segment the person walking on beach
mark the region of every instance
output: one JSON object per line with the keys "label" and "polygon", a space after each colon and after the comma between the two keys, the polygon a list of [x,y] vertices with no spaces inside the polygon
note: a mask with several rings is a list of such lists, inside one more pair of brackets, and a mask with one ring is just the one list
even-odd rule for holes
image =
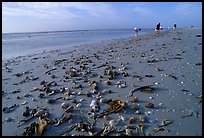
{"label": "person walking on beach", "polygon": [[177,26],[175,22],[174,25],[173,30],[175,31]]}
{"label": "person walking on beach", "polygon": [[156,26],[155,32],[156,31],[158,34],[160,32],[161,26],[159,22]]}
{"label": "person walking on beach", "polygon": [[135,27],[134,29],[135,33],[135,37],[137,37],[138,36],[139,28]]}

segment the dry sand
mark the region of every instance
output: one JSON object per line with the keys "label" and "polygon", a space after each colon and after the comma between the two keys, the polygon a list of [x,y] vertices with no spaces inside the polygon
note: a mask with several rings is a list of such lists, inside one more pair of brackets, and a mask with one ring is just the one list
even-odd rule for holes
{"label": "dry sand", "polygon": [[[104,124],[108,124],[109,120],[117,120],[119,116],[123,116],[125,120],[120,121],[114,131],[107,133],[107,135],[118,135],[121,129],[120,135],[126,126],[138,126],[138,124],[144,124],[144,135],[161,136],[186,136],[184,135],[198,136],[202,136],[202,34],[202,29],[194,29],[182,29],[175,31],[163,32],[159,35],[153,33],[148,35],[123,39],[118,39],[81,46],[70,49],[57,50],[2,61],[2,110],[16,104],[12,111],[7,113],[2,111],[2,135],[6,136],[8,135],[17,136],[22,135],[26,128],[33,122],[38,122],[38,117],[35,117],[17,128],[19,121],[28,118],[23,116],[26,107],[29,107],[30,111],[34,109],[46,108],[49,113],[48,119],[55,120],[60,119],[65,111],[61,106],[63,102],[74,106],[73,112],[69,113],[73,115],[71,119],[66,121],[58,126],[50,123],[47,125],[42,135],[48,136],[69,135],[90,135],[86,132],[80,132],[75,129],[69,132],[70,126],[81,121],[86,123],[92,120],[88,114],[91,110],[90,104],[92,100],[97,99],[97,94],[102,95],[98,98],[107,100],[114,99],[122,99],[127,104],[124,108],[116,113],[111,113],[105,118],[100,118],[96,117],[96,122],[93,126],[94,134],[102,129]],[[48,87],[56,92],[52,96],[47,92],[38,90],[30,92],[34,87],[43,88],[39,83],[43,81],[49,82],[56,81]],[[108,66],[113,67],[113,71],[117,73],[114,79],[110,79],[111,85],[104,84],[104,81],[109,79],[109,76],[104,75],[104,71]],[[128,96],[131,90],[145,85],[152,85],[155,89],[151,92],[146,92],[135,91],[132,96]],[[76,77],[65,77],[66,73],[70,68],[76,68]],[[89,84],[94,79],[97,83],[98,89],[94,94]],[[99,103],[100,108],[100,112],[95,112],[96,115],[107,109],[108,103]],[[121,80],[126,82],[125,88],[120,88],[115,84]],[[46,100],[60,97],[64,97],[49,105]],[[158,126],[166,119],[173,122],[162,127]],[[130,107],[134,105],[138,105],[141,114],[135,114],[136,110]],[[154,103],[154,108],[146,108],[145,104],[149,102]],[[136,129],[131,129],[133,135],[143,135],[139,130],[137,133]],[[66,100],[64,93],[69,91],[72,95]],[[133,104],[130,100],[136,96],[139,100]],[[137,120],[130,124],[128,120],[133,117]],[[140,116],[146,118],[144,123],[139,121]],[[38,97],[40,93],[45,93],[44,99]],[[160,128],[161,131],[149,132],[155,128]],[[110,93],[102,93],[104,89],[113,91]],[[86,96],[86,92],[91,92],[91,97]],[[63,88],[67,89],[64,92],[59,90]],[[121,74],[129,73],[127,76]],[[81,89],[76,87],[82,85]],[[77,94],[82,91],[82,95]],[[51,70],[50,73],[45,71]]]}

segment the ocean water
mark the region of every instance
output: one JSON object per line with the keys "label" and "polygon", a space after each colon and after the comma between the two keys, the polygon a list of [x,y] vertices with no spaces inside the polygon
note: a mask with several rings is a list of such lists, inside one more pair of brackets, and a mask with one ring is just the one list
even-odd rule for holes
{"label": "ocean water", "polygon": [[[134,32],[133,29],[110,29],[106,30],[89,30],[67,31],[57,31],[49,32],[17,33],[3,33],[2,36],[2,59],[7,59],[16,57],[21,56],[29,55],[45,51],[54,50],[64,48],[70,48],[74,46],[78,46],[83,44],[87,44],[107,40],[123,38],[134,36]],[[139,33],[139,35],[143,35],[154,31],[153,29],[142,29]]]}

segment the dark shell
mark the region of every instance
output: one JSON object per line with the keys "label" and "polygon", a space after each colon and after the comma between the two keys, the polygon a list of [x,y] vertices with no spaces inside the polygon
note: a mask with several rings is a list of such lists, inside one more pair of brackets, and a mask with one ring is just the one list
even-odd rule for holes
{"label": "dark shell", "polygon": [[146,106],[144,107],[149,108],[154,108],[154,104],[152,103],[148,103],[144,105]]}

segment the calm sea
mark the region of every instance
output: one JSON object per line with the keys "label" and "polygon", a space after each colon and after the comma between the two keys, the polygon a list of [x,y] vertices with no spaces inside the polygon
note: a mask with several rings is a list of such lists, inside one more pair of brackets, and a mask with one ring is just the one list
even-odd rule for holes
{"label": "calm sea", "polygon": [[[134,32],[133,29],[110,29],[106,30],[89,30],[67,31],[60,31],[46,32],[24,33],[3,33],[2,36],[2,59],[14,58],[15,57],[28,55],[45,51],[53,50],[67,47],[68,48],[69,48],[83,44],[87,44],[97,42],[104,40],[109,40],[113,39],[124,38],[132,36],[134,36]],[[154,31],[153,29],[142,29],[139,33],[139,35],[143,35]]]}

